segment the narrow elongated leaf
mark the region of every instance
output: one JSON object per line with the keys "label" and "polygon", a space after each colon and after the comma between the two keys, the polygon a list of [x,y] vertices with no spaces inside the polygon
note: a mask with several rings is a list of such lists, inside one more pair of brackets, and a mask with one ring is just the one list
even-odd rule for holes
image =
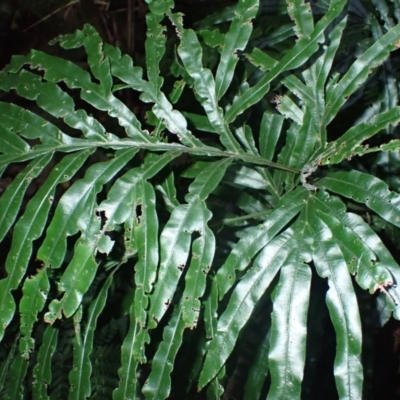
{"label": "narrow elongated leaf", "polygon": [[263,71],[268,71],[270,70],[280,62],[269,55],[269,54],[257,48],[254,48],[251,53],[247,54],[246,55],[247,59],[254,65],[258,67]]}
{"label": "narrow elongated leaf", "polygon": [[171,388],[171,382],[170,375],[172,371],[175,357],[182,342],[183,331],[185,327],[185,323],[183,320],[183,312],[181,306],[177,306],[170,320],[169,324],[165,327],[163,335],[163,340],[160,344],[152,362],[152,370],[143,388],[142,392],[145,396],[147,400],[164,400],[169,396]]}
{"label": "narrow elongated leaf", "polygon": [[172,0],[161,0],[163,1],[155,0],[145,0],[148,4],[151,11],[155,14],[162,14],[170,12],[170,8],[174,7],[174,1]]}
{"label": "narrow elongated leaf", "polygon": [[225,39],[225,37],[223,33],[221,33],[219,29],[207,30],[209,29],[201,29],[203,30],[198,30],[197,32],[201,37],[205,43],[209,46],[214,48],[219,47],[217,48],[222,49],[224,45]]}
{"label": "narrow elongated leaf", "polygon": [[124,223],[126,221],[132,221],[136,195],[135,186],[143,179],[150,179],[157,173],[164,168],[167,164],[180,155],[180,151],[171,151],[159,156],[153,155],[148,155],[143,166],[139,168],[132,168],[118,179],[109,191],[107,199],[102,202],[97,208],[100,211],[104,211],[107,220],[103,229],[107,231],[114,229],[116,225]]}
{"label": "narrow elongated leaf", "polygon": [[[121,51],[113,46],[106,44],[104,50],[110,61],[112,74],[136,90],[143,92],[141,99],[146,102],[152,102],[156,104],[153,110],[154,114],[165,123],[169,130],[173,133],[178,134],[183,143],[191,147],[204,147],[201,141],[197,139],[188,131],[186,120],[182,113],[174,109],[164,94],[158,90],[155,91],[152,85],[148,82],[142,79],[142,69],[139,67],[133,67],[132,60],[128,55],[121,56]],[[153,80],[156,72],[152,71]],[[161,82],[156,85],[160,86]]]}
{"label": "narrow elongated leaf", "polygon": [[393,257],[384,245],[379,237],[361,217],[355,214],[347,213],[341,220],[356,233],[374,252],[383,266],[389,270],[393,278],[393,284],[389,283],[389,287],[380,287],[381,291],[387,294],[390,298],[388,302],[391,311],[394,311],[395,318],[400,318],[400,288],[398,284],[400,281],[400,267],[393,258]]}
{"label": "narrow elongated leaf", "polygon": [[[210,270],[215,250],[215,238],[213,233],[206,224],[202,230],[203,234],[192,243],[192,251],[191,262],[184,280],[186,284],[183,294],[182,311],[182,317],[187,327],[192,328],[196,327],[201,308],[201,304],[199,299],[203,296],[206,286],[206,278],[209,270]],[[206,216],[202,216],[202,220],[206,223]]]}
{"label": "narrow elongated leaf", "polygon": [[246,235],[242,238],[232,250],[224,264],[218,271],[216,277],[219,293],[219,300],[224,296],[235,282],[235,270],[242,271],[249,265],[251,259],[280,232],[286,225],[291,220],[297,215],[304,205],[308,194],[305,189],[301,188],[283,196],[274,210],[268,216],[267,220],[262,224],[249,230]]}
{"label": "narrow elongated leaf", "polygon": [[26,393],[26,389],[24,384],[24,380],[28,369],[29,362],[22,357],[20,353],[17,353],[15,357],[11,366],[11,374],[12,378],[10,381],[10,385],[7,394],[7,400],[24,400]]}
{"label": "narrow elongated leaf", "polygon": [[253,265],[242,278],[234,290],[226,309],[218,320],[217,330],[211,342],[199,380],[199,389],[202,388],[216,376],[226,361],[233,349],[240,331],[250,316],[254,306],[268,287],[279,270],[285,264],[292,249],[294,242],[292,237],[293,232],[289,230],[281,234],[264,247],[253,263]]}
{"label": "narrow elongated leaf", "polygon": [[310,262],[310,256],[301,249],[302,244],[299,243],[297,248],[289,256],[281,270],[279,283],[276,289],[276,296],[274,300],[271,330],[269,358],[269,365],[271,377],[271,386],[267,399],[301,399],[301,385],[304,370],[307,326],[307,314],[309,301],[311,281],[311,268],[305,263]]}
{"label": "narrow elongated leaf", "polygon": [[0,199],[0,242],[4,238],[11,226],[14,222],[19,210],[25,193],[32,179],[36,178],[41,172],[43,168],[47,165],[51,158],[51,154],[46,154],[35,159],[22,171],[18,175],[10,184]]}
{"label": "narrow elongated leaf", "polygon": [[[85,25],[83,30],[77,30],[73,33],[58,37],[51,41],[52,46],[58,42],[62,48],[71,49],[84,46],[88,56],[87,60],[91,71],[94,76],[99,82],[99,90],[104,94],[110,92],[112,85],[112,81],[110,71],[110,67],[107,61],[104,57],[102,46],[103,44],[99,35],[93,27],[89,25]],[[83,74],[79,77],[82,78]]]}
{"label": "narrow elongated leaf", "polygon": [[400,148],[400,140],[396,139],[394,139],[389,142],[385,144],[383,144],[378,147],[364,148],[360,148],[355,151],[355,154],[363,155],[363,154],[375,152],[395,152],[399,150]]}
{"label": "narrow elongated leaf", "polygon": [[[176,81],[174,84],[173,89],[170,95],[169,94],[169,98],[172,104],[173,104],[177,103],[182,94],[184,89],[186,85],[186,82],[182,79],[183,80]],[[188,117],[184,114],[185,117],[187,118]]]}
{"label": "narrow elongated leaf", "polygon": [[261,123],[259,144],[261,156],[268,160],[272,161],[274,155],[277,142],[281,133],[282,126],[285,118],[280,115],[276,114],[264,113]]}
{"label": "narrow elongated leaf", "polygon": [[216,91],[216,87],[214,79],[210,70],[202,67],[202,49],[197,37],[193,30],[188,29],[181,32],[182,37],[180,46],[178,48],[178,52],[187,71],[194,80],[194,86],[197,93],[201,99],[202,104],[210,122],[220,137],[221,142],[227,150],[236,153],[240,152],[240,147],[229,128],[224,119],[222,110],[219,106]]}
{"label": "narrow elongated leaf", "polygon": [[108,60],[104,56],[103,49],[103,45],[99,35],[90,25],[85,25],[84,31],[77,31],[73,34],[69,35],[65,35],[62,39],[58,39],[61,46],[68,49],[79,47],[83,45],[88,49],[96,49],[89,53],[94,59],[88,59],[92,71],[100,83],[98,84],[92,82],[89,73],[85,71],[76,65],[70,62],[38,51],[32,50],[25,62],[29,62],[32,66],[45,70],[44,78],[49,81],[55,83],[63,81],[71,88],[81,88],[81,98],[98,109],[103,111],[107,111],[109,115],[118,119],[119,124],[125,128],[127,135],[136,140],[146,143],[154,142],[153,138],[141,129],[140,124],[136,117],[129,109],[129,108],[113,95],[111,91],[111,77]]}
{"label": "narrow elongated leaf", "polygon": [[155,195],[152,185],[142,179],[137,186],[137,206],[141,207],[141,213],[138,217],[139,220],[134,228],[135,240],[137,244],[138,256],[138,261],[135,266],[135,281],[136,287],[134,300],[136,321],[139,325],[141,330],[137,336],[134,345],[135,358],[142,363],[146,361],[144,350],[145,343],[150,341],[149,335],[145,329],[147,322],[147,313],[149,302],[148,294],[151,292],[156,278],[157,266],[159,261],[158,230],[158,219],[157,219]]}
{"label": "narrow elongated leaf", "polygon": [[163,19],[163,15],[158,15],[150,13],[146,15],[147,28],[147,37],[145,45],[147,73],[147,75],[150,85],[153,87],[154,97],[158,97],[163,82],[163,78],[159,76],[160,71],[159,68],[159,64],[165,52],[165,45],[166,39],[164,35],[163,36],[164,27],[160,25],[160,21]]}
{"label": "narrow elongated leaf", "polygon": [[25,359],[29,359],[29,354],[34,350],[34,340],[31,336],[34,323],[37,321],[37,314],[42,310],[47,299],[47,296],[50,288],[50,284],[47,276],[47,272],[45,268],[43,268],[33,277],[25,280],[22,290],[23,296],[20,302],[19,307],[21,317],[20,334],[21,332],[20,345],[21,356]]}
{"label": "narrow elongated leaf", "polygon": [[58,286],[59,291],[64,294],[60,300],[56,299],[52,300],[48,307],[49,311],[45,315],[46,322],[52,324],[57,319],[61,319],[62,313],[67,317],[73,316],[80,306],[83,296],[89,288],[95,276],[97,269],[97,263],[95,259],[96,250],[95,247],[98,237],[97,235],[100,230],[100,222],[98,218],[94,216],[88,221],[88,225],[84,235],[80,237],[75,246],[73,257],[59,281]]}
{"label": "narrow elongated leaf", "polygon": [[139,329],[139,325],[136,321],[135,314],[135,305],[132,303],[130,307],[129,317],[130,325],[128,333],[123,342],[121,349],[121,367],[118,371],[119,379],[120,377],[119,386],[113,392],[113,400],[123,400],[130,399],[134,400],[142,398],[139,393],[140,388],[138,383],[137,374],[138,363],[134,355],[134,345]]}
{"label": "narrow elongated leaf", "polygon": [[[7,91],[15,89],[19,95],[28,99],[36,101],[38,106],[50,114],[57,118],[62,118],[66,124],[74,128],[81,130],[87,139],[98,141],[103,143],[108,141],[104,127],[95,119],[87,115],[86,111],[82,110],[75,110],[74,102],[71,96],[54,83],[50,82],[43,82],[39,76],[30,72],[22,69],[18,75],[4,73],[0,72],[0,87]],[[18,127],[22,135],[27,138],[39,137],[43,143],[50,144],[59,144],[60,149],[67,144],[82,143],[82,139],[72,138],[64,134],[54,125],[31,112],[12,104],[7,104],[3,103],[1,108],[3,109],[2,114],[10,112],[3,121],[9,128],[11,123],[16,127]],[[113,135],[108,135],[115,140],[117,138]],[[23,121],[29,125],[22,126]],[[16,72],[21,65],[17,64]],[[11,63],[10,69],[14,69]],[[17,118],[21,118],[19,122]]]}
{"label": "narrow elongated leaf", "polygon": [[160,89],[163,82],[163,78],[159,77],[159,64],[165,51],[165,45],[166,39],[163,34],[164,27],[160,26],[159,22],[163,19],[163,15],[157,16],[153,14],[148,14],[146,18],[148,27],[146,45],[146,50],[147,72],[149,82],[152,89],[148,90],[146,85],[144,85],[144,92],[141,98],[144,101],[151,101],[155,103],[153,110],[154,114],[164,123],[171,132],[177,134],[181,141],[190,146],[202,146],[202,143],[194,137],[191,134],[187,129],[187,123],[183,115],[178,111],[174,109]]}
{"label": "narrow elongated leaf", "polygon": [[[167,309],[171,301],[180,277],[188,259],[192,233],[197,230],[200,235],[205,235],[204,228],[206,223],[211,217],[211,213],[207,208],[205,204],[205,200],[218,184],[224,175],[226,169],[230,163],[230,160],[222,160],[205,168],[192,183],[189,188],[189,192],[185,197],[187,204],[181,205],[175,208],[161,235],[160,242],[161,251],[160,258],[160,265],[157,280],[154,291],[151,297],[151,305],[149,313],[149,328],[154,328]],[[197,218],[204,215],[204,219]]]}
{"label": "narrow elongated leaf", "polygon": [[0,392],[1,394],[5,393],[8,388],[6,383],[7,379],[10,375],[10,368],[17,352],[18,348],[18,347],[19,333],[14,339],[13,343],[10,347],[8,353],[5,358],[4,357],[0,366],[0,388],[1,388]]}
{"label": "narrow elongated leaf", "polygon": [[95,164],[88,168],[85,178],[74,183],[62,197],[58,205],[50,225],[47,230],[45,239],[38,252],[38,258],[42,260],[47,266],[51,265],[52,268],[59,268],[64,258],[66,247],[66,238],[80,231],[85,232],[91,220],[95,213],[96,203],[96,196],[107,182],[117,174],[132,158],[138,150],[136,149],[127,149],[117,152],[114,158],[106,162]]}
{"label": "narrow elongated leaf", "polygon": [[174,176],[173,171],[170,171],[163,182],[159,185],[156,186],[156,188],[162,195],[165,202],[166,208],[167,206],[168,211],[172,212],[173,209],[179,205],[179,203],[176,198],[176,189],[174,185]]}
{"label": "narrow elongated leaf", "polygon": [[[318,216],[329,228],[334,236],[336,241],[339,246],[348,267],[350,273],[355,274],[357,283],[364,289],[368,289],[372,293],[382,286],[387,286],[392,284],[392,277],[389,271],[383,263],[378,261],[378,257],[370,247],[353,230],[346,226],[343,217],[345,210],[343,204],[339,212],[334,207],[327,194],[319,193],[317,196],[325,201],[316,203],[314,209]],[[337,218],[331,214],[337,214]]]}
{"label": "narrow elongated leaf", "polygon": [[215,280],[212,280],[212,283],[210,291],[207,297],[203,300],[204,310],[203,319],[204,319],[206,334],[206,338],[209,339],[213,338],[215,334],[217,326],[217,320],[218,316],[217,312],[218,302],[218,288]]}
{"label": "narrow elongated leaf", "polygon": [[395,192],[389,191],[387,184],[381,180],[368,174],[363,173],[355,170],[350,171],[332,172],[318,182],[318,185],[331,191],[352,199],[358,202],[363,203],[383,218],[390,223],[400,227],[400,195]]}
{"label": "narrow elongated leaf", "polygon": [[58,334],[58,330],[52,326],[47,326],[43,335],[43,342],[39,350],[37,362],[33,372],[32,394],[34,400],[45,400],[49,399],[47,388],[51,383],[52,379],[52,372],[51,365],[52,357],[57,346]]}
{"label": "narrow elongated leaf", "polygon": [[304,113],[294,102],[289,96],[284,96],[282,97],[278,97],[277,101],[276,99],[277,104],[277,108],[280,112],[283,115],[288,119],[290,119],[299,125],[301,125],[303,120],[304,114]]}
{"label": "narrow elongated leaf", "polygon": [[397,25],[379,39],[363,54],[357,58],[357,59],[338,83],[329,89],[326,95],[326,107],[324,117],[324,122],[326,126],[331,121],[338,112],[340,108],[351,94],[355,92],[367,79],[372,69],[380,64],[389,56],[390,52],[397,48],[396,44],[400,38],[400,25]]}
{"label": "narrow elongated leaf", "polygon": [[[19,151],[10,151],[12,148],[5,147],[2,151],[4,153],[23,153],[30,150],[30,146],[23,144],[17,133],[21,136],[27,139],[40,139],[41,143],[48,145],[59,145],[61,148],[69,144],[77,144],[82,143],[82,140],[70,137],[64,134],[53,124],[32,112],[14,104],[0,102],[0,107],[1,125],[12,141],[18,140],[18,145]],[[0,85],[3,90],[9,90],[14,87],[20,95],[27,95],[23,97],[37,101],[39,105],[52,115],[56,117],[61,117],[70,112],[75,112],[72,99],[59,88],[55,85],[49,83],[41,84],[37,75],[35,75],[27,71],[23,71],[18,77],[11,75],[8,80],[3,80],[4,77],[0,71]],[[29,92],[27,88],[32,86],[37,87],[36,91]],[[61,107],[54,107],[54,101],[61,103]],[[51,103],[48,97],[52,97]],[[6,87],[3,86],[7,83]]]}
{"label": "narrow elongated leaf", "polygon": [[203,131],[209,133],[217,133],[206,116],[201,115],[187,112],[183,112],[184,117],[192,124],[196,130]]}
{"label": "narrow elongated leaf", "polygon": [[[322,164],[335,164],[341,162],[343,159],[352,157],[354,154],[363,152],[362,142],[376,134],[391,125],[396,125],[400,120],[400,107],[395,107],[387,111],[376,115],[371,121],[357,125],[351,128],[338,139],[336,141],[329,144],[327,151],[330,154],[322,159]],[[360,147],[360,150],[356,149]]]}
{"label": "narrow elongated leaf", "polygon": [[312,227],[315,239],[313,243],[313,258],[316,269],[320,277],[328,279],[329,289],[326,297],[326,301],[337,338],[336,355],[334,365],[334,372],[336,385],[340,399],[356,399],[362,397],[363,372],[361,362],[361,350],[362,332],[357,300],[343,255],[327,225],[317,218],[312,218]]}
{"label": "narrow elongated leaf", "polygon": [[314,63],[306,70],[303,73],[304,78],[306,83],[311,86],[310,91],[312,94],[312,100],[308,99],[303,99],[308,102],[309,109],[311,113],[315,131],[318,133],[317,141],[319,142],[319,146],[315,146],[316,148],[320,147],[325,148],[327,137],[325,125],[323,123],[323,118],[325,107],[325,102],[326,82],[332,67],[336,53],[340,45],[343,32],[347,22],[347,18],[343,17],[329,33],[326,45],[322,47],[322,53]]}
{"label": "narrow elongated leaf", "polygon": [[292,92],[300,99],[307,103],[307,104],[311,105],[315,103],[315,98],[310,87],[306,86],[300,79],[293,74],[291,74],[282,79],[282,83]]}
{"label": "narrow elongated leaf", "polygon": [[244,398],[247,400],[259,400],[261,393],[265,380],[268,375],[269,371],[269,361],[268,357],[270,346],[270,333],[269,329],[264,336],[262,341],[257,351],[255,359],[250,368],[248,378],[245,385],[244,392]]}
{"label": "narrow elongated leaf", "polygon": [[[284,146],[278,156],[278,160],[288,165],[297,140],[304,144],[304,141],[308,139],[305,137],[300,138],[299,131],[302,128],[297,124],[293,123],[290,128],[286,132],[286,141]],[[274,171],[274,182],[276,187],[282,192],[283,186],[287,190],[293,188],[294,181],[292,176],[288,174],[284,171]]]}
{"label": "narrow elongated leaf", "polygon": [[224,392],[224,388],[222,382],[221,382],[225,376],[225,367],[223,367],[218,375],[214,378],[213,379],[208,386],[207,393],[207,400],[212,400],[221,398]]}
{"label": "narrow elongated leaf", "polygon": [[235,13],[235,16],[231,23],[229,30],[224,36],[224,43],[222,48],[222,52],[215,78],[216,92],[216,96],[218,100],[223,96],[231,83],[236,65],[238,61],[237,51],[242,51],[246,46],[252,31],[252,25],[251,21],[257,14],[259,4],[259,0],[239,0]]}
{"label": "narrow elongated leaf", "polygon": [[240,187],[244,187],[261,190],[269,188],[270,184],[261,173],[254,169],[246,166],[238,166],[237,168],[233,167],[228,171],[228,175],[231,183]]}
{"label": "narrow elongated leaf", "polygon": [[95,150],[95,146],[86,144],[80,145],[71,145],[63,146],[61,149],[59,145],[47,146],[37,145],[34,149],[30,151],[25,153],[13,154],[6,154],[0,155],[0,171],[4,171],[6,166],[15,163],[19,163],[31,160],[42,156],[46,156],[60,150],[67,153],[80,151],[90,148],[91,152]]}
{"label": "narrow elongated leaf", "polygon": [[304,114],[302,121],[299,125],[301,126],[298,132],[295,136],[295,140],[291,148],[289,160],[289,165],[293,166],[297,168],[302,168],[316,148],[320,146],[320,131],[316,127],[312,117],[311,109],[307,107]]}
{"label": "narrow elongated leaf", "polygon": [[81,399],[88,398],[91,394],[91,387],[90,380],[92,369],[91,361],[89,357],[93,349],[93,338],[98,318],[106,303],[108,291],[113,279],[113,275],[110,275],[104,284],[96,297],[91,303],[88,309],[88,313],[85,319],[85,327],[81,336],[81,331],[76,332],[76,335],[79,335],[79,339],[75,337],[74,341],[73,360],[73,367],[69,375],[70,388],[69,399]]}
{"label": "narrow elongated leaf", "polygon": [[265,75],[259,82],[248,90],[237,100],[233,104],[226,114],[225,118],[227,122],[231,122],[240,114],[252,105],[259,101],[268,91],[270,82],[283,72],[289,70],[299,67],[313,55],[319,48],[318,43],[323,42],[323,33],[326,28],[341,12],[346,3],[346,0],[340,0],[331,3],[327,14],[317,24],[310,36],[301,38],[296,44],[280,61],[277,65],[272,68],[270,72]]}
{"label": "narrow elongated leaf", "polygon": [[6,278],[0,280],[0,338],[2,338],[5,329],[11,320],[15,310],[15,305],[13,297],[10,292],[16,289],[24,276],[27,266],[31,256],[33,241],[40,237],[46,223],[55,193],[56,186],[60,183],[68,181],[82,165],[91,152],[89,151],[84,151],[66,156],[52,171],[45,182],[29,202],[23,215],[18,221],[14,227],[12,244],[6,260],[6,270],[8,274]]}
{"label": "narrow elongated leaf", "polygon": [[246,152],[253,154],[257,156],[259,155],[258,151],[256,147],[252,130],[250,126],[249,125],[245,125],[235,130],[235,134],[239,141],[242,145],[244,148]]}
{"label": "narrow elongated leaf", "polygon": [[[9,130],[4,128],[4,125],[0,125],[0,152],[5,154],[10,153],[10,154],[19,153],[23,153],[29,150],[29,145],[22,139],[13,132]],[[0,102],[0,107],[2,104]]]}
{"label": "narrow elongated leaf", "polygon": [[295,32],[298,38],[305,37],[309,36],[313,30],[314,26],[310,3],[306,3],[302,0],[288,0],[288,12],[291,18],[295,23]]}

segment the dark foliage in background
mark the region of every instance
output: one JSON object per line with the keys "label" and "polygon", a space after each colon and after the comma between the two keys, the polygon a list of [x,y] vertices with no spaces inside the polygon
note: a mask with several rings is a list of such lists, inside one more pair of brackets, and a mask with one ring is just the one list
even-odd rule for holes
{"label": "dark foliage in background", "polygon": [[[399,362],[400,272],[397,241],[400,224],[398,75],[400,38],[400,4],[383,1],[279,1],[200,2],[167,0],[110,2],[72,1],[2,3],[3,64],[8,63],[7,54],[17,54],[0,74],[0,167],[3,193],[0,199],[0,398],[186,399],[293,399],[379,399],[400,396],[396,381]],[[42,39],[69,32],[44,46]],[[390,368],[380,375],[383,363]]]}

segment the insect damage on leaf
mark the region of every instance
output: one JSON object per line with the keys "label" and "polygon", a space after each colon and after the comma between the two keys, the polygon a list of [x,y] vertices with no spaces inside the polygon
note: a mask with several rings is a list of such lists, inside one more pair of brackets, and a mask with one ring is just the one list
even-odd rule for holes
{"label": "insect damage on leaf", "polygon": [[[373,367],[361,340],[371,341],[374,330],[367,323],[369,311],[385,322],[391,315],[400,320],[400,268],[396,260],[400,222],[400,188],[396,174],[398,163],[399,83],[395,72],[400,38],[397,11],[385,0],[362,4],[340,0],[316,4],[300,1],[236,0],[227,4],[198,2],[191,8],[172,0],[146,0],[147,8],[139,7],[128,18],[138,16],[147,27],[143,45],[129,55],[110,43],[90,25],[52,41],[63,48],[63,58],[36,50],[14,58],[0,74],[0,169],[3,180],[0,201],[0,398],[63,398],[61,381],[69,385],[71,399],[92,398],[139,399],[189,398],[197,390],[209,398],[221,398],[223,391],[245,398],[318,398],[315,382],[334,382],[339,398],[361,399],[364,381]],[[105,32],[130,31],[143,23],[123,26],[114,5],[108,4]],[[336,354],[332,370],[310,370],[322,360],[324,346]],[[354,285],[373,294],[380,290],[377,305],[365,297]],[[329,339],[320,322],[329,317],[334,330]],[[358,24],[368,7],[369,24]],[[243,360],[253,366],[243,374]],[[241,353],[249,345],[253,350],[251,356]]]}

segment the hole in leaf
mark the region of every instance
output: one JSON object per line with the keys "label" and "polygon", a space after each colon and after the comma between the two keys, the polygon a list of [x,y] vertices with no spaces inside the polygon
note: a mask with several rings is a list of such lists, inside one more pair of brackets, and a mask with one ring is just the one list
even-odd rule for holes
{"label": "hole in leaf", "polygon": [[138,224],[140,224],[142,213],[142,205],[140,204],[138,205],[137,206],[135,211]]}

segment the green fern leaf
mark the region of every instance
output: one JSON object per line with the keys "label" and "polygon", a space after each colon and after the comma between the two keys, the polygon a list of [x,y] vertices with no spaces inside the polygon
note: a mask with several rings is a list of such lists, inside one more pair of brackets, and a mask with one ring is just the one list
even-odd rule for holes
{"label": "green fern leaf", "polygon": [[314,28],[313,17],[311,12],[311,8],[310,4],[306,4],[301,0],[288,1],[288,13],[292,19],[295,23],[295,27],[294,29],[296,34],[298,38],[304,37],[308,37],[312,32]]}
{"label": "green fern leaf", "polygon": [[46,154],[38,157],[27,165],[22,172],[21,171],[8,187],[0,199],[0,239],[3,240],[16,218],[22,202],[25,193],[28,188],[31,181],[37,177],[46,165],[50,162],[51,158],[50,154]]}
{"label": "green fern leaf", "polygon": [[224,43],[222,47],[222,52],[215,79],[216,91],[216,96],[219,101],[228,88],[232,80],[235,67],[238,61],[237,51],[244,50],[252,31],[252,25],[251,20],[256,16],[259,5],[259,0],[240,0],[235,11],[235,16],[231,22],[229,30],[224,37]]}
{"label": "green fern leaf", "polygon": [[128,398],[134,400],[142,398],[139,393],[140,389],[137,377],[138,362],[134,355],[134,345],[137,340],[137,336],[140,329],[139,325],[135,319],[135,304],[132,304],[130,308],[130,325],[128,333],[125,338],[121,347],[121,368],[117,371],[120,379],[118,388],[115,389],[113,393],[113,400],[124,400]]}
{"label": "green fern leaf", "polygon": [[307,314],[311,281],[311,270],[307,263],[310,259],[310,255],[301,250],[301,243],[296,250],[292,251],[281,270],[280,275],[280,280],[275,290],[270,341],[269,360],[269,366],[271,377],[271,387],[267,399],[286,398],[301,398],[301,383],[303,379],[303,374],[305,359],[305,349],[307,326]]}
{"label": "green fern leaf", "polygon": [[261,123],[260,132],[260,152],[261,156],[268,160],[272,160],[273,158],[277,143],[280,136],[282,127],[284,120],[282,116],[276,114],[264,113]]}
{"label": "green fern leaf", "polygon": [[364,289],[368,289],[372,293],[383,286],[392,285],[393,281],[390,273],[386,266],[394,264],[378,262],[378,257],[374,250],[364,238],[359,235],[357,230],[352,229],[359,224],[352,224],[350,227],[347,221],[347,217],[351,214],[346,214],[345,204],[341,202],[338,198],[331,197],[325,192],[321,191],[313,199],[316,203],[314,207],[318,216],[329,228],[333,233],[336,241],[342,252],[350,273],[355,274],[357,283]]}
{"label": "green fern leaf", "polygon": [[274,211],[268,217],[266,222],[248,231],[246,236],[241,239],[229,255],[226,261],[217,272],[216,281],[218,285],[219,297],[221,300],[235,282],[235,270],[242,271],[248,266],[252,258],[280,232],[284,228],[286,224],[296,216],[303,206],[308,194],[306,190],[299,189],[282,197],[280,202]]}
{"label": "green fern leaf", "polygon": [[73,355],[74,361],[73,367],[69,375],[70,388],[69,399],[77,399],[88,398],[91,393],[90,379],[92,368],[90,358],[89,358],[93,348],[93,337],[98,317],[105,305],[107,297],[107,293],[113,277],[111,274],[102,287],[99,293],[92,302],[88,310],[88,315],[86,316],[85,327],[83,330],[82,335],[80,330],[76,332],[77,337],[75,338]]}
{"label": "green fern leaf", "polygon": [[17,353],[14,359],[10,369],[11,375],[13,378],[10,383],[8,391],[6,395],[7,400],[17,399],[22,400],[25,398],[26,388],[24,384],[24,380],[27,373],[29,362],[23,358],[21,354]]}
{"label": "green fern leaf", "polygon": [[51,223],[47,231],[47,235],[45,240],[38,251],[38,256],[45,264],[54,268],[59,268],[64,258],[66,247],[66,238],[80,231],[84,234],[92,222],[97,204],[95,202],[95,196],[109,180],[115,176],[132,158],[137,153],[138,149],[127,149],[116,153],[115,157],[107,162],[95,164],[87,170],[85,178],[76,182],[63,196],[58,205]]}
{"label": "green fern leaf", "polygon": [[331,231],[319,218],[312,217],[310,223],[314,234],[313,251],[313,259],[318,274],[323,278],[327,278],[329,287],[327,294],[326,301],[337,338],[336,354],[334,366],[334,372],[339,398],[361,398],[362,394],[363,372],[361,362],[361,345],[362,337],[360,317],[358,311],[357,300],[342,252],[337,244]]}
{"label": "green fern leaf", "polygon": [[38,360],[33,372],[33,384],[32,382],[33,396],[33,400],[45,399],[49,399],[47,388],[50,384],[52,379],[51,360],[57,345],[58,334],[58,330],[52,326],[47,326],[43,335],[43,342],[38,353]]}
{"label": "green fern leaf", "polygon": [[185,327],[185,323],[183,320],[183,311],[181,306],[177,306],[172,316],[168,325],[164,330],[163,336],[163,340],[160,344],[156,353],[153,359],[153,368],[143,388],[143,393],[148,400],[164,400],[169,396],[171,387],[170,375],[177,352],[182,342],[183,331]]}
{"label": "green fern leaf", "polygon": [[[205,204],[205,200],[218,184],[222,178],[231,160],[222,160],[207,167],[202,171],[189,187],[189,192],[185,198],[188,204],[180,205],[174,209],[170,218],[161,235],[160,241],[161,253],[160,265],[156,285],[151,297],[151,304],[149,314],[149,328],[155,328],[167,309],[171,301],[180,277],[188,258],[191,239],[191,235],[194,231],[198,231],[201,236],[207,234],[204,230],[206,222],[211,218],[211,213],[207,208]],[[198,219],[197,217],[203,215],[205,219]],[[165,282],[170,283],[165,286]]]}
{"label": "green fern leaf", "polygon": [[397,25],[389,31],[372,45],[369,49],[356,60],[339,82],[328,90],[326,96],[326,105],[324,119],[326,126],[338,112],[340,108],[352,93],[354,93],[367,79],[372,69],[380,64],[387,58],[389,53],[397,48],[396,44],[400,38],[400,26]]}
{"label": "green fern leaf", "polygon": [[176,23],[178,27],[181,31],[182,39],[179,47],[178,52],[187,71],[194,80],[195,84],[195,89],[199,97],[210,122],[220,137],[221,142],[225,147],[229,151],[236,153],[240,152],[240,147],[226,123],[221,109],[218,104],[215,82],[210,70],[203,68],[201,59],[202,55],[202,49],[197,37],[193,30],[184,30]]}
{"label": "green fern leaf", "polygon": [[21,335],[20,342],[20,348],[21,354],[24,359],[29,359],[29,354],[34,350],[34,340],[31,336],[34,323],[37,321],[37,315],[44,307],[50,287],[46,269],[42,268],[34,277],[26,279],[23,286],[23,296],[19,305],[19,309],[21,316],[21,327],[20,331]]}
{"label": "green fern leaf", "polygon": [[[340,162],[346,158],[350,158],[356,154],[362,154],[369,149],[362,147],[362,142],[391,125],[396,125],[400,119],[400,110],[397,106],[388,111],[375,115],[371,121],[357,125],[351,128],[346,132],[337,140],[329,144],[326,151],[329,154],[321,160],[323,164],[335,164]],[[386,151],[386,147],[380,146],[380,151]]]}
{"label": "green fern leaf", "polygon": [[389,297],[389,301],[388,302],[390,310],[392,311],[395,318],[400,318],[400,289],[398,285],[391,284],[400,281],[400,268],[399,266],[376,233],[371,228],[360,216],[348,212],[342,219],[343,223],[353,230],[373,251],[377,256],[381,264],[390,271],[392,279],[384,285],[379,287],[381,291]]}
{"label": "green fern leaf", "polygon": [[255,304],[270,284],[280,269],[286,262],[294,245],[293,235],[294,231],[288,230],[278,236],[265,246],[255,259],[252,266],[242,278],[238,285],[236,286],[226,309],[218,320],[217,330],[211,342],[199,380],[199,389],[202,388],[216,376],[226,361],[232,351],[241,329],[250,316],[252,310]]}
{"label": "green fern leaf", "polygon": [[45,183],[29,202],[23,216],[19,219],[14,228],[13,240],[11,248],[6,260],[6,269],[9,275],[0,281],[0,337],[4,335],[4,330],[10,322],[15,309],[15,305],[10,291],[16,289],[24,276],[32,251],[32,243],[41,236],[48,217],[50,207],[54,198],[56,186],[61,183],[70,179],[82,165],[90,153],[89,150],[72,154],[65,157],[52,172]]}
{"label": "green fern leaf", "polygon": [[400,227],[400,195],[394,192],[390,192],[387,185],[379,179],[370,175],[354,170],[353,171],[333,172],[328,175],[319,181],[318,184],[327,189],[333,192],[352,199],[358,202],[363,203],[368,207],[390,223]]}
{"label": "green fern leaf", "polygon": [[270,72],[265,75],[258,83],[251,88],[242,96],[234,102],[226,114],[226,121],[231,122],[240,114],[252,105],[259,101],[268,91],[270,82],[280,74],[285,71],[299,67],[311,57],[318,49],[318,43],[323,40],[323,32],[327,27],[341,12],[347,1],[343,0],[333,3],[324,18],[319,21],[309,37],[304,37],[298,41],[294,47],[284,56],[277,65],[272,68]]}
{"label": "green fern leaf", "polygon": [[270,329],[268,329],[259,347],[254,361],[249,372],[248,378],[245,385],[244,392],[244,397],[247,400],[259,400],[261,393],[265,380],[268,375],[269,371],[269,361],[268,356],[270,348]]}
{"label": "green fern leaf", "polygon": [[136,185],[136,195],[138,200],[137,204],[141,205],[141,213],[138,217],[139,221],[134,228],[135,240],[137,244],[138,257],[138,261],[135,266],[135,281],[136,287],[134,300],[136,321],[140,326],[141,330],[138,334],[134,346],[135,358],[142,363],[147,360],[144,353],[145,343],[149,343],[150,339],[147,333],[143,331],[147,323],[147,312],[149,304],[149,300],[148,295],[151,291],[156,277],[157,267],[159,259],[158,248],[158,221],[157,219],[155,195],[152,185],[142,180]]}

